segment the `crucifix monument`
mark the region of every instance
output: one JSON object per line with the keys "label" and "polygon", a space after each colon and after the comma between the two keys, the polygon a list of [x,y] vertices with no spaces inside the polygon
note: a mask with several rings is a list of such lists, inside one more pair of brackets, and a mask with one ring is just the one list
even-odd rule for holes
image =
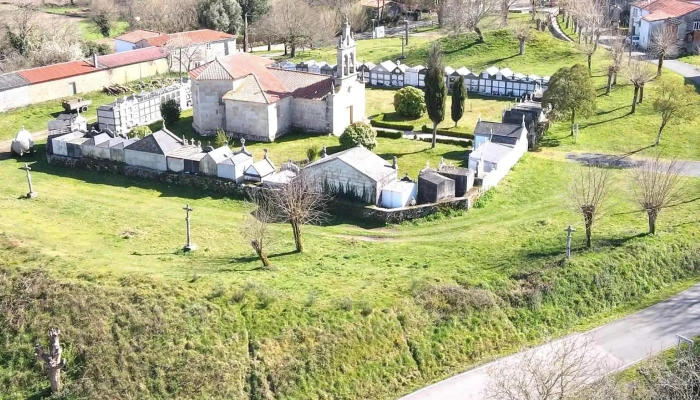
{"label": "crucifix monument", "polygon": [[565,229],[565,232],[567,232],[567,244],[566,257],[570,259],[571,253],[571,252],[572,233],[576,231],[577,230],[570,225]]}
{"label": "crucifix monument", "polygon": [[29,189],[29,191],[26,196],[29,199],[37,197],[37,193],[33,191],[33,187],[30,173],[31,169],[26,162],[23,167],[20,169],[24,169],[26,171],[26,175]]}

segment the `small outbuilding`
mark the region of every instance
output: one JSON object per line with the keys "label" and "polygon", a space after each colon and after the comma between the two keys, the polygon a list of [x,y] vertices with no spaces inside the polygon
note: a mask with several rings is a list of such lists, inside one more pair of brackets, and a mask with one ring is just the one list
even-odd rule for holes
{"label": "small outbuilding", "polygon": [[163,171],[168,171],[167,159],[167,155],[183,146],[183,141],[165,129],[163,129],[150,134],[124,148],[125,156],[125,161],[128,165]]}
{"label": "small outbuilding", "polygon": [[225,160],[229,158],[234,154],[228,145],[225,145],[219,148],[215,149],[208,146],[205,149],[205,154],[200,163],[200,172],[206,175],[218,176],[217,173],[217,165]]}
{"label": "small outbuilding", "polygon": [[455,181],[440,174],[434,169],[430,168],[425,168],[420,173],[418,179],[418,203],[423,204],[436,203],[444,199],[455,197]]}
{"label": "small outbuilding", "polygon": [[417,186],[416,182],[400,180],[401,181],[394,181],[383,188],[381,194],[381,207],[391,209],[406,207],[417,201]]}
{"label": "small outbuilding", "polygon": [[68,151],[67,147],[68,142],[77,138],[82,138],[86,134],[83,132],[76,131],[52,137],[47,140],[51,142],[51,151],[48,153],[68,157]]}
{"label": "small outbuilding", "polygon": [[269,158],[267,149],[264,149],[264,155],[262,159],[250,165],[244,172],[244,181],[263,182],[264,179],[274,173],[276,169],[273,163]]}
{"label": "small outbuilding", "polygon": [[196,173],[200,173],[200,162],[206,154],[200,146],[191,144],[189,145],[185,145],[169,153],[166,157],[168,170],[173,172]]}
{"label": "small outbuilding", "polygon": [[96,158],[103,159],[109,159],[110,157],[109,149],[105,146],[99,146],[102,144],[108,143],[112,137],[105,133],[101,133],[89,139],[83,143],[82,148],[82,153],[84,157]]}
{"label": "small outbuilding", "polygon": [[244,178],[244,173],[253,163],[252,153],[248,152],[245,147],[245,139],[241,139],[241,149],[229,157],[217,164],[217,176],[221,178],[233,180],[240,184]]}
{"label": "small outbuilding", "polygon": [[441,175],[451,179],[455,182],[455,197],[463,197],[473,187],[474,181],[474,171],[467,168],[464,168],[448,165],[441,162],[437,172]]}

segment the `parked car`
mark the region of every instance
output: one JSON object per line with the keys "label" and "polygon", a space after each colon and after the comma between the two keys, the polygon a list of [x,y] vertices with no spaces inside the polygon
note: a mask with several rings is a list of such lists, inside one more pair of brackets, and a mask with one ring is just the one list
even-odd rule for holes
{"label": "parked car", "polygon": [[27,153],[32,154],[34,153],[34,142],[31,133],[22,127],[11,144],[11,154],[14,156],[22,156]]}

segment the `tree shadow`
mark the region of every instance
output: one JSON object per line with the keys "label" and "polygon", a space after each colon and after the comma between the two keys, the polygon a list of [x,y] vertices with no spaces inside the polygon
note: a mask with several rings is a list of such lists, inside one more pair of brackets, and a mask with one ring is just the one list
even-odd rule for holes
{"label": "tree shadow", "polygon": [[600,238],[596,239],[595,235],[593,236],[594,244],[594,248],[606,247],[613,248],[622,246],[628,242],[632,240],[645,237],[650,235],[645,232],[634,235],[625,237],[611,238]]}
{"label": "tree shadow", "polygon": [[26,400],[39,400],[47,398],[50,398],[52,394],[51,391],[50,387],[39,391],[27,397]]}
{"label": "tree shadow", "polygon": [[590,123],[588,123],[584,125],[580,125],[581,129],[584,129],[590,127],[595,126],[616,120],[624,118],[631,115],[632,114],[628,113],[617,117],[601,121]]}
{"label": "tree shadow", "polygon": [[597,112],[596,115],[606,115],[616,111],[618,111],[622,109],[628,108],[628,106],[621,106],[610,110]]}

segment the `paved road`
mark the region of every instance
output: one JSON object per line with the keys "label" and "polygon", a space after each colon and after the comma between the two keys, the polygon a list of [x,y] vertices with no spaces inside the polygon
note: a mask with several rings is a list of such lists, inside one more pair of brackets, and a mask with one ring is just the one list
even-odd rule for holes
{"label": "paved road", "polygon": [[533,354],[544,356],[559,346],[581,340],[590,341],[593,347],[584,354],[603,368],[593,370],[587,379],[592,380],[601,376],[627,367],[647,357],[672,347],[677,343],[675,335],[680,334],[689,337],[700,333],[700,283],[678,295],[648,308],[588,332],[571,335],[547,345],[537,347],[493,362],[466,372],[415,392],[402,398],[401,400],[477,400],[486,398],[485,390],[488,386],[490,380],[488,372],[491,368],[501,368]]}
{"label": "paved road", "polygon": [[[693,83],[696,87],[700,87],[700,69],[695,66],[681,61],[675,60],[664,60],[663,67],[675,72],[679,74],[684,77],[687,83]],[[651,60],[649,61],[655,64],[659,64],[657,60]]]}

